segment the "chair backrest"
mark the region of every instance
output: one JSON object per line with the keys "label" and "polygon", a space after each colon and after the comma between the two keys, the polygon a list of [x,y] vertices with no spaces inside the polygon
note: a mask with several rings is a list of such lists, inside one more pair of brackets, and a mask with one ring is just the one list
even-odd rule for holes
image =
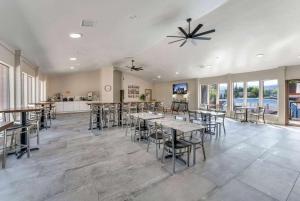
{"label": "chair backrest", "polygon": [[178,116],[176,115],[174,116],[175,120],[186,121],[186,117]]}
{"label": "chair backrest", "polygon": [[258,112],[260,115],[264,115],[265,113],[265,108],[263,107],[258,107]]}
{"label": "chair backrest", "polygon": [[192,121],[197,119],[197,113],[193,111],[188,111],[189,119],[190,122],[194,122]]}

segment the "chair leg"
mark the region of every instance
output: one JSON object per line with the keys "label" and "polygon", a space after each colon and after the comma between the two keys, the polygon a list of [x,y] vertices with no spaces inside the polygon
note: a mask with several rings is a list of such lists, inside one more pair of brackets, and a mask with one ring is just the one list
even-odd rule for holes
{"label": "chair leg", "polygon": [[39,129],[39,124],[38,122],[36,126],[38,127],[36,127],[37,141],[38,146],[40,142]]}
{"label": "chair leg", "polygon": [[150,140],[150,138],[148,138],[147,151],[148,152],[149,152]]}
{"label": "chair leg", "polygon": [[29,129],[27,129],[26,137],[27,139],[27,147],[26,145],[27,153],[27,157],[30,158],[30,136]]}
{"label": "chair leg", "polygon": [[2,163],[2,168],[4,169],[6,165],[6,146],[7,142],[5,141],[7,141],[6,137],[7,139],[7,134],[5,130],[4,132],[3,147],[3,154],[2,152],[3,156]]}
{"label": "chair leg", "polygon": [[158,160],[158,145],[157,140],[155,141],[156,147],[156,157]]}
{"label": "chair leg", "polygon": [[162,163],[164,163],[165,155],[165,144],[163,147],[163,150],[161,159]]}
{"label": "chair leg", "polygon": [[187,166],[188,168],[190,164],[188,163],[190,163],[189,159],[190,161],[190,147],[188,147],[187,150]]}
{"label": "chair leg", "polygon": [[196,161],[196,145],[193,145],[193,165],[195,165]]}

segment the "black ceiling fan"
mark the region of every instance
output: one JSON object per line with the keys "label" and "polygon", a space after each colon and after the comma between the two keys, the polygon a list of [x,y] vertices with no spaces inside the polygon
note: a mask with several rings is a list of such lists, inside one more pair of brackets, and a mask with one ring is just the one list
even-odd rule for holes
{"label": "black ceiling fan", "polygon": [[143,67],[136,67],[134,64],[135,61],[133,60],[131,60],[132,64],[131,66],[127,66],[125,67],[130,69],[130,71],[139,71],[143,70]]}
{"label": "black ceiling fan", "polygon": [[190,26],[190,24],[192,20],[193,19],[189,18],[187,19],[188,25],[188,32],[185,31],[182,27],[178,27],[178,28],[181,32],[184,35],[182,36],[168,36],[166,37],[179,38],[179,39],[168,43],[170,44],[178,42],[183,41],[181,45],[179,46],[182,47],[186,43],[188,39],[203,40],[211,40],[211,38],[209,37],[203,37],[204,35],[209,34],[215,32],[215,29],[214,29],[207,31],[199,33],[196,33],[202,28],[203,24],[199,24],[191,33]]}

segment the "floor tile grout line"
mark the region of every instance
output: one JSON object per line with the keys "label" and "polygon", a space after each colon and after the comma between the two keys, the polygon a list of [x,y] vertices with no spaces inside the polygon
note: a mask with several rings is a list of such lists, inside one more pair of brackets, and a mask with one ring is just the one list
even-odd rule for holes
{"label": "floor tile grout line", "polygon": [[290,191],[287,197],[286,201],[288,201],[289,198],[296,184],[300,177],[300,173],[298,173],[298,175],[293,185],[293,186]]}

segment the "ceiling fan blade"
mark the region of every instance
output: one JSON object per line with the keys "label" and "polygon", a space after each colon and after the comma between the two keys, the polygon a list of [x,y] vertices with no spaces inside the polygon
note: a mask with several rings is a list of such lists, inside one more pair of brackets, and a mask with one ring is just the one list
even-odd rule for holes
{"label": "ceiling fan blade", "polygon": [[207,31],[194,35],[194,37],[196,37],[208,34],[215,32],[215,29],[214,29]]}
{"label": "ceiling fan blade", "polygon": [[203,25],[204,24],[199,24],[193,31],[191,34],[191,36],[195,35]]}
{"label": "ceiling fan blade", "polygon": [[170,44],[184,40],[186,39],[178,39],[180,40],[177,40],[167,43]]}
{"label": "ceiling fan blade", "polygon": [[179,46],[181,47],[188,41],[186,40]]}
{"label": "ceiling fan blade", "polygon": [[178,27],[178,29],[186,36],[184,37],[188,37],[188,35],[185,30],[181,27]]}
{"label": "ceiling fan blade", "polygon": [[211,38],[209,37],[194,37],[191,39],[204,40],[211,40]]}
{"label": "ceiling fan blade", "polygon": [[186,38],[183,36],[167,36],[165,37],[169,37],[182,38]]}

